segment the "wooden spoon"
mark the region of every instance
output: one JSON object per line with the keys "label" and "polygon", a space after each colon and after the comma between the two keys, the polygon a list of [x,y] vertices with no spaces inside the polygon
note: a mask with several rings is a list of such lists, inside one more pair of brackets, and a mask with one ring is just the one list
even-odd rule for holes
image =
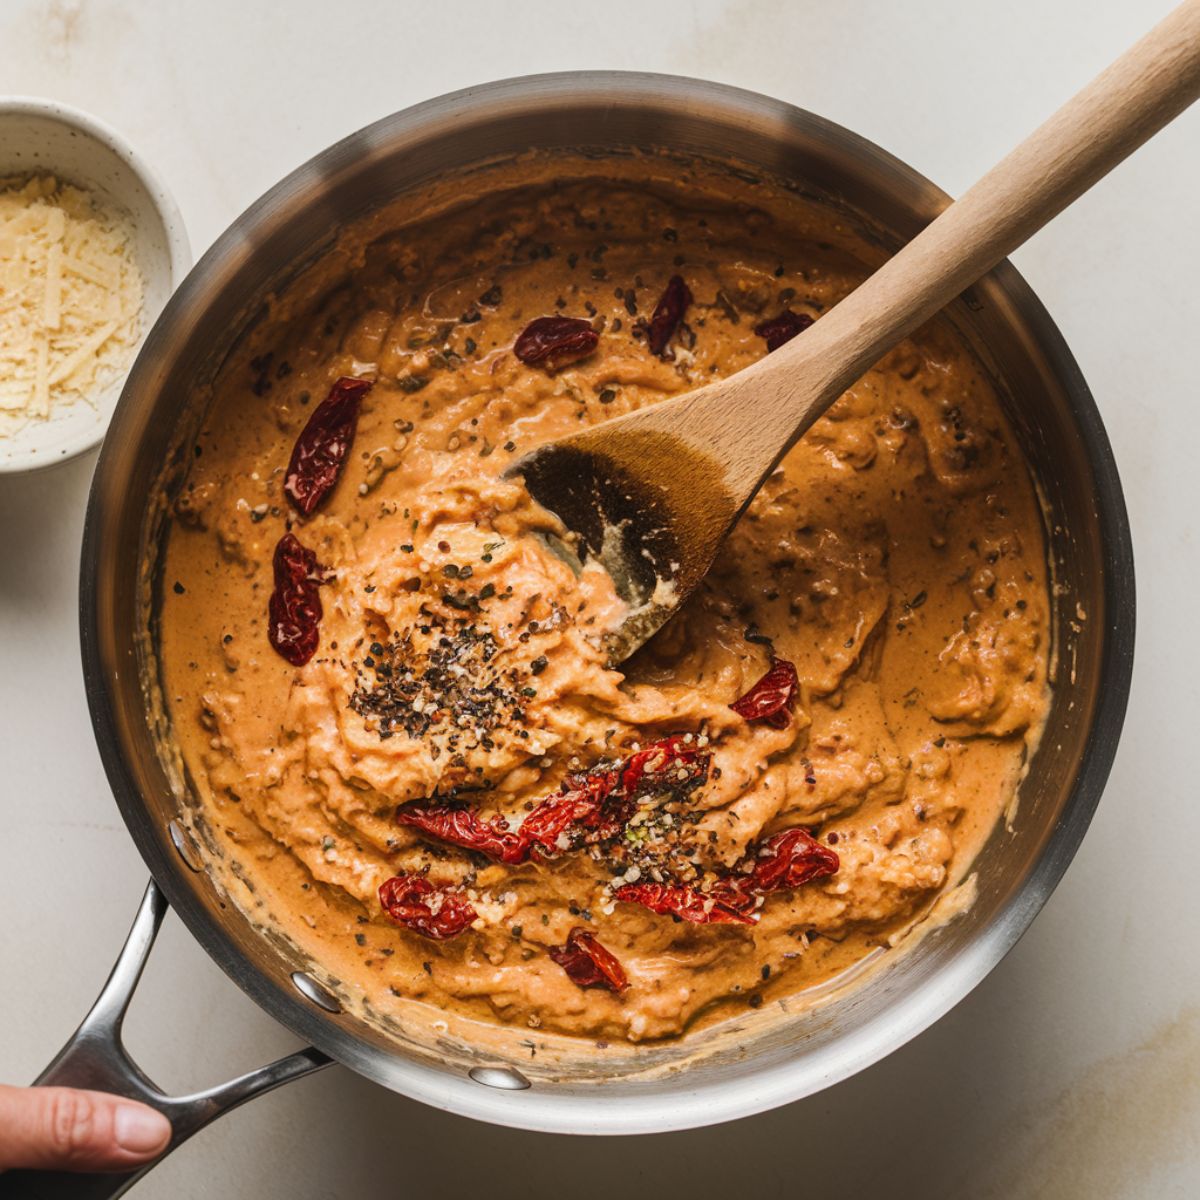
{"label": "wooden spoon", "polygon": [[628,606],[628,617],[606,639],[610,662],[620,662],[652,635],[705,576],[722,541],[783,455],[864,371],[1024,241],[1200,96],[1200,0],[1187,0],[1039,128],[865,282],[806,331],[750,367],[725,379],[539,447],[513,464],[534,498],[564,522],[582,556],[599,557]]}

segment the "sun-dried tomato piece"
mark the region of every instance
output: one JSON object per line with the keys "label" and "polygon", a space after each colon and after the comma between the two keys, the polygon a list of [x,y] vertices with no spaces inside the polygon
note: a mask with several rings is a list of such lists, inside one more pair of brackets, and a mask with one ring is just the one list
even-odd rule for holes
{"label": "sun-dried tomato piece", "polygon": [[353,440],[362,398],[373,386],[370,380],[342,377],[335,382],[327,398],[314,410],[294,446],[283,484],[283,490],[295,508],[304,516],[310,515],[332,490],[337,481]]}
{"label": "sun-dried tomato piece", "polygon": [[757,923],[758,898],[778,891],[795,889],[815,879],[834,874],[841,868],[838,855],[812,838],[806,829],[796,827],[773,835],[749,851],[738,866],[707,888],[668,883],[648,883],[625,884],[613,890],[614,899],[622,902],[639,904],[663,915],[671,915],[692,923]]}
{"label": "sun-dried tomato piece", "polygon": [[562,967],[572,981],[582,988],[600,986],[619,993],[629,988],[628,980],[618,959],[598,941],[596,936],[582,927],[573,927],[564,946],[550,948],[548,952],[553,961]]}
{"label": "sun-dried tomato piece", "polygon": [[814,323],[813,318],[806,314],[798,314],[785,308],[779,315],[764,320],[754,327],[755,335],[765,339],[768,354],[777,349]]}
{"label": "sun-dried tomato piece", "polygon": [[773,835],[764,841],[748,859],[754,863],[752,872],[740,880],[744,889],[756,895],[764,895],[775,891],[795,889],[814,879],[834,874],[840,869],[840,859],[836,852],[819,843],[803,827],[795,827]]}
{"label": "sun-dried tomato piece", "polygon": [[518,359],[528,365],[541,366],[552,373],[591,354],[597,347],[599,336],[586,319],[561,316],[535,318],[518,336],[514,345],[514,351]]}
{"label": "sun-dried tomato piece", "polygon": [[519,832],[531,845],[550,855],[582,842],[592,843],[618,836],[633,813],[639,795],[647,794],[650,786],[661,782],[664,790],[690,790],[706,779],[710,755],[682,735],[672,735],[634,753],[619,765],[570,776],[563,784],[562,791],[542,801],[525,819]]}
{"label": "sun-dried tomato piece", "polygon": [[798,676],[794,665],[786,660],[773,657],[769,671],[752,686],[750,690],[728,706],[749,722],[764,721],[777,728],[786,728],[790,721],[790,711],[798,685]]}
{"label": "sun-dried tomato piece", "polygon": [[710,755],[683,735],[673,735],[648,746],[619,763],[568,776],[559,791],[544,799],[527,815],[518,830],[511,830],[499,815],[486,822],[466,806],[415,802],[398,807],[396,817],[398,823],[421,830],[446,842],[482,853],[494,861],[515,865],[525,862],[535,850],[546,857],[585,844],[593,844],[620,836],[639,798],[661,782],[662,790],[689,791],[706,780]]}
{"label": "sun-dried tomato piece", "polygon": [[274,588],[268,603],[268,637],[273,648],[288,662],[297,667],[309,662],[319,643],[319,627],[323,611],[318,589],[322,580],[322,573],[314,552],[302,545],[293,534],[287,533],[279,540],[273,555]]}
{"label": "sun-dried tomato piece", "polygon": [[689,288],[681,276],[673,275],[669,280],[646,325],[647,342],[652,354],[663,357],[670,341],[694,298]]}
{"label": "sun-dried tomato piece", "polygon": [[755,924],[755,898],[734,887],[719,883],[708,891],[680,884],[646,882],[622,885],[612,891],[614,898],[621,902],[638,904],[662,915],[671,915],[693,924],[722,923]]}
{"label": "sun-dried tomato piece", "polygon": [[686,736],[676,734],[654,742],[633,754],[620,767],[620,786],[627,791],[634,791],[648,779],[676,772],[676,782],[686,782],[686,776],[678,776],[679,771],[689,772],[697,766],[705,770],[709,755],[698,746],[694,739],[688,740]]}
{"label": "sun-dried tomato piece", "polygon": [[551,855],[569,847],[590,832],[593,841],[617,835],[624,822],[616,812],[606,813],[606,805],[612,795],[619,778],[616,770],[599,770],[583,775],[570,776],[563,784],[563,790],[541,801],[522,822],[520,833],[528,845]]}
{"label": "sun-dried tomato piece", "polygon": [[478,851],[494,861],[515,865],[525,862],[529,858],[530,846],[520,833],[510,830],[502,817],[496,816],[490,821],[483,821],[473,810],[460,806],[411,803],[400,806],[396,813],[397,823],[418,829],[439,839],[467,849]]}
{"label": "sun-dried tomato piece", "polygon": [[433,884],[423,877],[407,874],[400,874],[387,880],[379,889],[379,900],[384,911],[394,922],[434,940],[445,940],[455,937],[469,927],[478,914],[471,904],[462,896],[447,886]]}

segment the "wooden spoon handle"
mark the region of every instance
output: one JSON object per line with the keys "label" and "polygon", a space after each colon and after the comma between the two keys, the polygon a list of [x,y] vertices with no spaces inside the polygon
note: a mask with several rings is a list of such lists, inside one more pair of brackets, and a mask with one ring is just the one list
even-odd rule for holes
{"label": "wooden spoon handle", "polygon": [[[856,290],[792,342],[728,381],[742,394],[730,405],[742,426],[739,465],[757,477],[736,480],[754,490],[762,476],[832,402],[889,349],[941,309],[1200,96],[1200,0],[1187,0],[1049,119]],[[746,443],[746,414],[752,414],[752,439],[762,451],[756,462]],[[727,460],[730,475],[743,474]]]}

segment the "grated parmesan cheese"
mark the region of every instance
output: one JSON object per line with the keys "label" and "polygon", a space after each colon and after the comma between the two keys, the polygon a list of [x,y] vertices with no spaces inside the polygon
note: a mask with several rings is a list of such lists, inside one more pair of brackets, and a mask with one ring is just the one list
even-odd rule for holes
{"label": "grated parmesan cheese", "polygon": [[31,420],[45,419],[64,406],[86,401],[128,366],[138,343],[144,283],[132,255],[128,228],[98,205],[90,194],[45,175],[22,180],[0,179],[0,438],[11,436]]}

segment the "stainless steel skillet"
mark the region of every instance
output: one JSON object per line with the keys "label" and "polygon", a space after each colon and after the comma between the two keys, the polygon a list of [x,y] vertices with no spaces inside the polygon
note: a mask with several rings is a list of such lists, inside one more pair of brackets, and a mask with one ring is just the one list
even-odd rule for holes
{"label": "stainless steel skillet", "polygon": [[[263,296],[311,259],[339,228],[404,191],[487,160],[535,149],[580,149],[603,156],[636,146],[666,148],[680,156],[734,162],[748,175],[768,176],[856,215],[893,248],[909,238],[946,204],[945,194],[895,159],[844,129],[777,101],[711,83],[650,75],[597,73],[536,76],[467,90],[406,110],[353,135],[294,172],[243,214],[201,260],[160,317],[133,369],[100,458],[91,493],[82,559],[81,636],[85,678],[97,740],[118,805],[153,878],[121,960],[92,1015],[40,1080],[103,1087],[157,1103],[176,1122],[176,1144],[238,1102],[335,1060],[396,1091],[467,1116],[536,1130],[589,1133],[660,1132],[736,1118],[808,1095],[863,1068],[915,1036],[966,995],[1013,945],[1057,884],[1086,829],[1111,764],[1128,694],[1134,632],[1134,588],[1129,528],[1111,451],[1088,387],[1048,315],[1011,266],[1002,265],[966,294],[950,313],[1000,384],[1046,505],[1048,544],[1057,582],[1055,623],[1058,681],[1047,731],[1022,790],[1020,817],[1012,831],[998,829],[978,862],[979,899],[965,915],[928,936],[833,1007],[780,1022],[756,1015],[728,1031],[612,1059],[542,1067],[521,1056],[455,1044],[431,1054],[346,1011],[294,948],[265,937],[220,893],[204,870],[204,848],[190,839],[180,818],[190,801],[164,767],[141,679],[144,566],[162,536],[149,502],[189,420],[188,398],[260,309]],[[168,901],[216,961],[264,1008],[314,1047],[201,1096],[167,1099],[119,1050],[120,1018]],[[0,1177],[0,1195],[110,1197],[135,1178],[9,1175]]]}

